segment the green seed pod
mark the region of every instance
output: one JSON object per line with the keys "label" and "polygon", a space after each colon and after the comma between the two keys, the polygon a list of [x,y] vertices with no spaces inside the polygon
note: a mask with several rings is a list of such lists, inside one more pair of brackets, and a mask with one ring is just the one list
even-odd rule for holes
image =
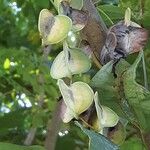
{"label": "green seed pod", "polygon": [[103,114],[101,119],[101,123],[103,127],[112,127],[116,125],[118,123],[119,119],[118,115],[111,109],[110,108],[105,106],[101,106]]}
{"label": "green seed pod", "polygon": [[76,48],[72,49],[68,49],[65,51],[60,52],[56,58],[55,59],[51,67],[51,68],[50,72],[52,77],[55,79],[57,79],[65,77],[70,77],[71,75],[83,73],[87,72],[90,68],[91,67],[91,63],[90,60],[86,54],[79,49],[75,49]]}
{"label": "green seed pod", "polygon": [[55,59],[51,67],[50,72],[52,78],[57,79],[70,76],[71,74],[67,66],[67,63],[66,63],[64,51],[63,51],[59,53]]}
{"label": "green seed pod", "polygon": [[89,108],[93,101],[94,96],[94,92],[93,91],[89,85],[83,82],[76,82],[72,84],[69,86],[66,85],[63,80],[59,79],[57,84],[58,84],[60,91],[62,95],[67,108],[66,107],[66,111],[64,115],[63,121],[67,123],[68,122],[72,119],[74,118],[78,119],[78,116]]}
{"label": "green seed pod", "polygon": [[61,41],[67,37],[68,33],[71,29],[72,25],[72,22],[70,18],[64,15],[60,15],[54,16],[48,11],[50,10],[44,9],[40,12],[38,24],[38,27],[39,31],[42,38],[43,45],[55,44]]}
{"label": "green seed pod", "polygon": [[95,104],[97,115],[99,122],[99,123],[102,128],[107,127],[112,127],[116,125],[118,123],[119,119],[118,115],[112,110],[109,108],[105,106],[101,105],[99,105],[98,94],[96,91],[94,98]]}

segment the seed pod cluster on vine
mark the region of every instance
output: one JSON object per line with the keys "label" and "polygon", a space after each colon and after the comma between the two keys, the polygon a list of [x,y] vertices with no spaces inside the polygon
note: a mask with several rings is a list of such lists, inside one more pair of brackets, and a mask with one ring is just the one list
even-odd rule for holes
{"label": "seed pod cluster on vine", "polygon": [[[45,45],[53,44],[62,43],[63,47],[62,51],[57,55],[52,64],[50,71],[51,77],[58,80],[57,83],[64,102],[62,107],[63,109],[61,115],[63,122],[67,123],[74,119],[79,120],[84,122],[82,123],[88,125],[89,123],[83,121],[81,115],[88,110],[93,105],[96,110],[95,120],[92,121],[91,128],[98,132],[103,134],[103,129],[109,127],[113,127],[118,123],[119,119],[118,115],[112,110],[106,106],[101,105],[97,102],[99,101],[97,91],[94,96],[94,91],[87,83],[79,81],[73,83],[72,80],[73,76],[77,74],[82,74],[88,72],[92,66],[91,61],[91,52],[89,47],[85,47],[86,51],[81,47],[80,38],[80,31],[85,27],[88,20],[89,14],[81,9],[83,5],[83,1],[77,5],[75,5],[74,0],[65,0],[67,1],[59,0],[55,0],[54,3],[59,14],[55,16],[48,10],[44,8],[40,13],[39,18],[38,27],[42,40],[42,44]],[[69,79],[69,85],[68,83],[65,79]]]}

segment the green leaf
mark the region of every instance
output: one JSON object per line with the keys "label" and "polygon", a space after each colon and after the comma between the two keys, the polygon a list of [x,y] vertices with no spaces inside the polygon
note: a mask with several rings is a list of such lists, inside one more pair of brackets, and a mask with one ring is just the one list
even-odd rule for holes
{"label": "green leaf", "polygon": [[141,141],[137,138],[132,138],[126,141],[125,142],[120,148],[122,150],[146,150],[144,146]]}
{"label": "green leaf", "polygon": [[150,6],[150,1],[148,0],[143,1],[145,2],[144,7],[145,5],[144,9],[144,13],[141,19],[141,23],[145,26],[143,27],[150,27],[149,21],[150,19],[150,8],[149,10]]}
{"label": "green leaf", "polygon": [[80,124],[77,122],[76,121],[76,125],[80,127],[83,132],[87,135],[88,135],[88,136],[90,140],[90,148],[88,149],[93,150],[119,150],[118,146],[113,143],[107,139],[107,138],[102,135],[91,130],[89,130],[85,128]]}
{"label": "green leaf", "polygon": [[121,0],[120,3],[121,6],[124,7],[128,8],[128,7],[132,9],[130,10],[136,10],[138,8],[134,6],[140,5],[139,4],[137,0]]}
{"label": "green leaf", "polygon": [[109,25],[111,25],[113,24],[110,24],[110,20],[114,22],[115,23],[119,21],[124,19],[124,14],[125,10],[124,8],[112,5],[100,5],[102,6],[98,6],[97,8],[100,14],[104,20],[105,23]]}
{"label": "green leaf", "polygon": [[33,2],[35,5],[40,7],[41,8],[49,8],[49,0],[33,0]]}
{"label": "green leaf", "polygon": [[113,5],[111,4],[118,4],[119,2],[119,0],[101,0],[102,3]]}
{"label": "green leaf", "polygon": [[[112,72],[112,68],[113,64],[114,63],[110,62],[108,63],[101,68],[91,80],[91,85],[98,91],[99,95],[99,99],[100,99],[102,104],[107,106],[113,109],[114,109],[118,110],[118,104],[116,102],[117,99],[116,94],[117,91],[115,90],[114,85],[115,84],[114,79]],[[112,107],[113,105],[113,108]],[[116,108],[117,106],[117,109]]]}
{"label": "green leaf", "polygon": [[113,64],[112,61],[108,63],[101,68],[92,79],[91,81],[91,85],[94,87],[102,88],[103,86],[103,88],[107,85],[111,86],[111,84],[112,86],[114,82],[112,81],[114,81],[112,72],[112,68]]}
{"label": "green leaf", "polygon": [[[99,95],[99,99],[100,99],[102,104],[107,106],[111,108],[113,110],[121,117],[126,117],[123,112],[123,111],[127,111],[126,112],[131,115],[128,116],[131,118],[133,118],[133,116],[130,112],[130,110],[126,104],[126,100],[122,99],[121,95],[120,97],[120,77],[125,70],[129,67],[129,65],[126,61],[122,59],[116,67],[116,73],[118,77],[118,78],[115,79],[113,76],[112,70],[113,64],[114,63],[110,62],[103,66],[96,74],[92,79],[91,81],[91,85],[98,91]],[[122,105],[122,109],[121,107]]]}
{"label": "green leaf", "polygon": [[22,146],[8,143],[4,143],[0,142],[0,150],[11,150],[9,149],[16,150],[45,150],[43,147],[35,145],[36,146]]}
{"label": "green leaf", "polygon": [[130,105],[133,109],[133,111],[135,115],[138,122],[142,129],[146,130],[150,130],[150,120],[149,122],[150,116],[148,120],[147,117],[148,117],[145,113],[145,109],[149,112],[146,113],[150,114],[150,113],[149,109],[146,109],[146,108],[150,107],[147,105],[143,110],[143,105],[149,101],[150,96],[150,92],[142,86],[140,85],[135,81],[136,77],[136,70],[138,66],[138,65],[141,60],[143,53],[141,52],[135,61],[129,69],[124,73],[123,77],[124,93],[127,100]]}
{"label": "green leaf", "polygon": [[24,109],[20,110],[22,109],[8,113],[1,117],[0,118],[0,132],[8,131],[10,129],[14,128],[18,128],[23,127],[25,116],[24,111],[25,111]]}
{"label": "green leaf", "polygon": [[118,106],[118,102],[116,103],[117,98],[116,96],[116,92],[117,92],[113,86],[115,84],[114,79],[112,72],[112,68],[113,64],[114,63],[110,62],[108,63],[101,68],[91,80],[91,85],[98,91],[99,95],[99,99],[100,99],[102,104],[107,106],[115,110],[119,110]]}

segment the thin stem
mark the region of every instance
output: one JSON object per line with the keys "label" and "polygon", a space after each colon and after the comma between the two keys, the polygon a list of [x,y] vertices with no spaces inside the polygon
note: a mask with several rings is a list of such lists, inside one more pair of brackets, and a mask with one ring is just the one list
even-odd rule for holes
{"label": "thin stem", "polygon": [[98,7],[97,9],[109,20],[112,25],[114,24],[114,23],[110,17],[101,9]]}
{"label": "thin stem", "polygon": [[92,59],[97,68],[100,69],[102,66],[98,60],[97,59],[94,53],[92,55]]}
{"label": "thin stem", "polygon": [[57,10],[57,7],[55,5],[53,0],[50,0],[51,4],[53,5],[56,10]]}
{"label": "thin stem", "polygon": [[86,127],[94,130],[95,129],[82,118],[80,116],[78,119],[82,121],[82,122]]}
{"label": "thin stem", "polygon": [[146,69],[145,58],[143,50],[142,51],[143,55],[142,56],[142,63],[143,69],[144,81],[144,85],[146,89],[148,89],[148,85],[147,74]]}
{"label": "thin stem", "polygon": [[[144,81],[144,85],[147,90],[148,88],[148,83],[147,76],[146,67],[144,53],[142,49],[143,56],[142,54],[142,63],[143,69]],[[144,12],[144,7],[145,1],[144,0],[140,0],[140,12],[141,12],[140,16],[142,19]]]}

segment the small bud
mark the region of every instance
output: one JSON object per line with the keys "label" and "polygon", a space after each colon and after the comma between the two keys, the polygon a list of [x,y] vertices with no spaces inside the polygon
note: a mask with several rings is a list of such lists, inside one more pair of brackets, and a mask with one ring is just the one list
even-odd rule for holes
{"label": "small bud", "polygon": [[57,79],[65,77],[70,77],[71,75],[83,73],[87,72],[90,68],[91,67],[91,63],[90,60],[86,54],[79,49],[70,49],[68,48],[64,51],[60,52],[56,58],[55,59],[51,67],[51,68],[50,72],[52,77],[55,79]]}
{"label": "small bud", "polygon": [[58,84],[60,91],[63,97],[64,101],[66,105],[66,111],[64,113],[63,121],[67,123],[68,122],[72,119],[74,118],[78,119],[78,116],[89,108],[93,101],[94,93],[90,86],[87,84],[83,82],[76,82],[72,84],[69,86],[66,85],[63,80],[59,79],[57,84]]}
{"label": "small bud", "polygon": [[125,20],[124,21],[126,26],[129,26],[130,25],[131,15],[131,9],[129,8],[127,8],[125,12]]}
{"label": "small bud", "polygon": [[40,13],[39,17],[38,26],[39,31],[42,38],[43,45],[46,45],[53,44],[57,43],[61,41],[65,38],[67,37],[68,33],[70,30],[72,26],[72,22],[70,18],[64,15],[58,15],[54,17],[53,14],[50,13],[49,10],[45,9],[43,9]]}

